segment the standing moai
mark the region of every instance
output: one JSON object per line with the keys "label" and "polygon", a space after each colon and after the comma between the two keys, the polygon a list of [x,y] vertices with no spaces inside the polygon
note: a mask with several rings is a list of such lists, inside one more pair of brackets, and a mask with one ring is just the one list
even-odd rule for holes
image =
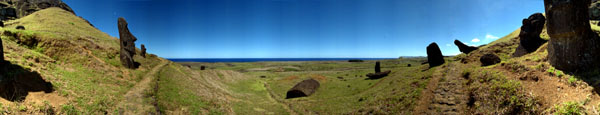
{"label": "standing moai", "polygon": [[380,73],[381,72],[380,67],[380,63],[378,60],[375,65],[375,73]]}
{"label": "standing moai", "polygon": [[548,50],[548,59],[550,64],[556,68],[568,72],[579,72],[597,68],[600,63],[600,39],[597,34],[592,31],[590,25],[589,20],[588,7],[590,3],[590,0],[544,0],[545,10],[547,23],[546,21],[547,32],[550,37],[547,50]]}
{"label": "standing moai", "polygon": [[133,57],[135,54],[135,43],[134,43],[137,39],[136,37],[131,34],[127,26],[129,26],[128,25],[125,19],[121,17],[119,18],[118,19],[118,25],[120,40],[120,59],[123,66],[127,68],[134,69],[135,67],[135,62],[133,58]]}
{"label": "standing moai", "polygon": [[146,58],[146,49],[144,44],[141,44],[141,54],[140,55],[145,58]]}
{"label": "standing moai", "polygon": [[444,64],[445,62],[442,55],[441,51],[438,46],[435,42],[433,42],[427,46],[427,54],[428,62],[431,68],[432,67],[433,67]]}

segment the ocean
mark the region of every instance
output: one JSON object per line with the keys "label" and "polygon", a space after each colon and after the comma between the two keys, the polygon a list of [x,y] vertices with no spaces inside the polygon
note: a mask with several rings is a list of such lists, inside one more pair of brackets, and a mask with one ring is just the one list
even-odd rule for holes
{"label": "ocean", "polygon": [[397,58],[170,58],[172,59],[167,59],[176,62],[254,62],[275,61],[345,61],[353,59],[368,60],[376,60],[395,59],[399,59]]}

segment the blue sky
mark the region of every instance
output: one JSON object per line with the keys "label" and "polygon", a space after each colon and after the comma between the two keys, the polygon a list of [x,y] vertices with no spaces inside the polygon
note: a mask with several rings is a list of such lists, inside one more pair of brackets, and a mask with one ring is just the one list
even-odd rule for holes
{"label": "blue sky", "polygon": [[337,58],[353,57],[358,58],[395,58],[401,56],[426,56],[425,47],[432,42],[438,43],[444,55],[454,55],[460,53],[452,41],[457,39],[472,45],[482,45],[508,34],[520,27],[523,19],[534,13],[544,11],[543,0],[537,0],[167,0],[63,0],[74,10],[76,14],[88,20],[100,30],[118,38],[117,17],[123,17],[128,21],[130,30],[138,39],[135,45],[145,44],[149,52],[167,58],[322,58],[326,57]]}

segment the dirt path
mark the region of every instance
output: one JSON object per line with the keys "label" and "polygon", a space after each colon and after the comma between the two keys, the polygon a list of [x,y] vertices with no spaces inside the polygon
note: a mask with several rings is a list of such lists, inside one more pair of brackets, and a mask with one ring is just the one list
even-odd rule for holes
{"label": "dirt path", "polygon": [[267,83],[265,81],[264,86],[266,89],[268,93],[268,96],[267,97],[274,102],[278,103],[280,105],[290,113],[290,115],[298,115],[298,113],[291,109],[291,105],[287,104],[282,100],[278,100],[279,98],[275,96]]}
{"label": "dirt path", "polygon": [[144,93],[147,89],[151,88],[150,85],[152,82],[155,75],[159,70],[169,63],[168,61],[160,60],[162,61],[160,65],[156,66],[144,76],[144,79],[143,79],[130,89],[124,96],[124,100],[118,104],[116,105],[119,109],[123,110],[124,114],[140,114],[143,112],[150,111],[154,110],[154,109],[153,105],[144,102]]}
{"label": "dirt path", "polygon": [[467,107],[466,105],[468,98],[465,89],[466,87],[464,83],[465,79],[461,75],[460,71],[456,69],[455,63],[449,63],[446,68],[439,68],[435,73],[446,73],[445,75],[441,75],[437,74],[432,78],[427,87],[422,93],[422,97],[417,104],[420,104],[416,107],[414,112],[417,114],[427,114],[436,115],[440,114],[447,115],[455,115],[466,114]]}

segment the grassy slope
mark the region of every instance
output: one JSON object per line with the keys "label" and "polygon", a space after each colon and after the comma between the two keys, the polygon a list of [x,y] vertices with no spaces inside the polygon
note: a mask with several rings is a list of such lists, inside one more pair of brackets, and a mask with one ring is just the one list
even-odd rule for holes
{"label": "grassy slope", "polygon": [[[141,67],[134,70],[122,68],[118,59],[118,40],[102,32],[91,26],[84,20],[70,13],[58,8],[49,8],[37,12],[23,18],[6,22],[6,27],[1,28],[3,44],[7,60],[12,63],[23,67],[27,71],[34,71],[39,73],[43,79],[52,83],[54,87],[55,92],[42,94],[39,97],[29,96],[25,100],[16,102],[6,101],[1,101],[5,105],[2,109],[12,113],[16,109],[21,112],[40,112],[30,108],[34,108],[41,103],[34,102],[44,102],[48,101],[51,105],[54,111],[61,113],[70,112],[93,113],[114,113],[119,111],[114,105],[122,99],[122,94],[132,87],[148,71],[159,63],[161,59],[155,56],[146,56],[149,58],[143,58],[137,55],[133,58],[141,63]],[[26,30],[17,30],[13,29],[18,25],[26,26]],[[21,111],[23,107],[30,107],[24,111]]]}

